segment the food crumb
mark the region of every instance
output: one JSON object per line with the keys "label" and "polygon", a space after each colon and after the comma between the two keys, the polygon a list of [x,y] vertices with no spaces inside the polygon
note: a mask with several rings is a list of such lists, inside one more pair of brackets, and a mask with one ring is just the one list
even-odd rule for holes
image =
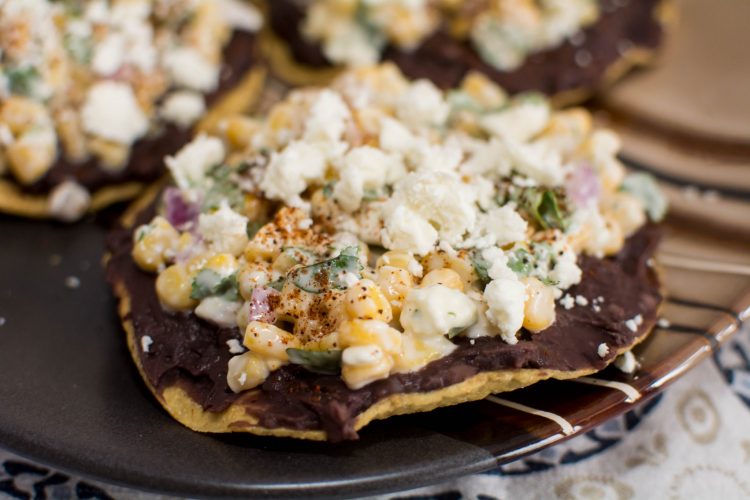
{"label": "food crumb", "polygon": [[624,373],[631,374],[639,367],[639,363],[636,361],[635,357],[631,351],[628,351],[617,357],[614,363],[615,367]]}
{"label": "food crumb", "polygon": [[229,348],[229,352],[232,354],[239,354],[244,352],[245,350],[237,339],[231,339],[226,341],[226,345],[227,344]]}
{"label": "food crumb", "polygon": [[142,350],[145,354],[146,353],[150,352],[150,347],[153,343],[153,339],[150,336],[146,335],[142,337],[141,338],[141,344]]}
{"label": "food crumb", "polygon": [[567,310],[568,310],[572,309],[575,305],[576,301],[573,297],[568,294],[567,294],[560,300],[560,304]]}
{"label": "food crumb", "polygon": [[590,303],[589,302],[587,298],[581,295],[577,295],[575,298],[575,303],[580,306],[586,306]]}
{"label": "food crumb", "polygon": [[598,345],[597,353],[600,358],[605,358],[609,353],[609,347],[606,343],[602,343]]}
{"label": "food crumb", "polygon": [[671,322],[667,319],[665,318],[661,318],[657,321],[657,325],[662,328],[668,328],[671,326]]}
{"label": "food crumb", "polygon": [[70,289],[76,289],[80,287],[81,283],[80,279],[78,277],[74,276],[69,276],[65,278],[65,286]]}

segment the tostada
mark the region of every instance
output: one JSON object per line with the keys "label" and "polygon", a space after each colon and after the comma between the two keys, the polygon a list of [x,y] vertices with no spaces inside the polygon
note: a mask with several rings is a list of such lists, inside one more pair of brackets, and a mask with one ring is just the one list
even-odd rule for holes
{"label": "tostada", "polygon": [[471,74],[458,89],[445,94],[427,80],[409,81],[391,64],[345,72],[328,87],[293,90],[261,119],[237,118],[225,122],[223,138],[200,135],[167,162],[175,183],[139,201],[109,239],[108,278],[114,288],[132,356],[149,388],[176,420],[197,431],[238,432],[333,441],[357,438],[357,431],[372,420],[484,398],[488,394],[516,389],[549,378],[572,378],[599,371],[646,337],[655,323],[662,296],[652,258],[659,238],[655,222],[664,215],[665,202],[649,177],[627,176],[616,156],[619,140],[611,131],[593,129],[589,113],[582,109],[552,110],[546,97],[526,93],[511,98],[482,75]]}
{"label": "tostada", "polygon": [[273,67],[284,78],[297,84],[330,78],[334,66],[361,66],[383,60],[394,61],[409,78],[428,78],[442,88],[455,88],[470,70],[482,72],[510,92],[537,90],[568,103],[582,100],[594,90],[622,75],[630,66],[646,63],[659,44],[670,11],[663,0],[620,1],[616,0],[385,0],[275,0],[266,2],[270,30],[266,42]]}
{"label": "tostada", "polygon": [[191,130],[200,121],[208,127],[226,107],[246,106],[257,92],[259,74],[250,71],[256,59],[255,34],[261,23],[260,13],[250,4],[236,0],[77,0],[58,2],[47,0],[1,0],[0,5],[0,211],[27,216],[75,220],[86,212],[136,195],[144,183],[150,182],[163,173],[163,157],[176,151],[193,137]]}

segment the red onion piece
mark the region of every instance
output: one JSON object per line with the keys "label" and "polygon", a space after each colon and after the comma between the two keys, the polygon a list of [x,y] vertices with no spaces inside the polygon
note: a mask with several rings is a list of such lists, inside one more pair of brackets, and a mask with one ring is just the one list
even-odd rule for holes
{"label": "red onion piece", "polygon": [[248,317],[249,321],[259,321],[267,323],[274,323],[276,320],[276,315],[273,310],[274,307],[272,301],[278,302],[278,298],[280,294],[277,290],[268,287],[258,286],[253,289],[250,300],[249,314]]}
{"label": "red onion piece", "polygon": [[175,228],[183,230],[194,227],[200,213],[200,208],[197,204],[191,203],[185,200],[180,190],[174,187],[169,187],[165,189],[163,197],[166,218]]}
{"label": "red onion piece", "polygon": [[566,190],[569,198],[579,207],[586,208],[596,204],[598,202],[602,189],[601,182],[596,170],[589,163],[581,163],[569,176],[566,182]]}

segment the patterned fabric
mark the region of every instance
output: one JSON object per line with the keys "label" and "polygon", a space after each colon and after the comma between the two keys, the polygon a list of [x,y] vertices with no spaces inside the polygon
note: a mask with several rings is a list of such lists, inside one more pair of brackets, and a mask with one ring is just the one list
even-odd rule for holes
{"label": "patterned fabric", "polygon": [[[373,498],[384,499],[424,499],[445,500],[461,498],[483,500],[514,498],[609,499],[698,499],[719,498],[726,500],[750,498],[750,396],[750,330],[746,329],[710,361],[704,363],[680,380],[660,397],[583,435],[487,473],[468,476],[449,483]],[[146,500],[166,498],[79,479],[28,462],[7,452],[0,451],[0,498],[37,499],[89,499],[132,498]]]}

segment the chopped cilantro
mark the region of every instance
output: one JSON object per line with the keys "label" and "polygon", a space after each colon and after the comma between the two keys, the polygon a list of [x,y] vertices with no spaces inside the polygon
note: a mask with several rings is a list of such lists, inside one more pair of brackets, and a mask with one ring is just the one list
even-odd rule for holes
{"label": "chopped cilantro", "polygon": [[6,74],[10,91],[15,94],[29,96],[33,93],[35,82],[40,77],[38,70],[32,66],[25,67],[19,67],[7,70]]}
{"label": "chopped cilantro", "polygon": [[526,276],[530,274],[533,269],[533,256],[524,248],[519,248],[510,253],[508,260],[508,267],[517,274]]}
{"label": "chopped cilantro", "polygon": [[286,350],[290,363],[299,365],[309,371],[316,373],[330,375],[338,375],[341,370],[341,366],[342,350],[329,350],[317,351],[301,349],[289,348]]}
{"label": "chopped cilantro", "polygon": [[234,179],[235,169],[227,165],[217,165],[208,172],[208,177],[213,181],[210,187],[207,191],[203,202],[202,211],[205,212],[217,209],[220,207],[222,200],[226,200],[232,209],[237,211],[241,211],[244,205],[244,194]]}
{"label": "chopped cilantro", "polygon": [[659,222],[665,217],[668,207],[668,202],[659,188],[657,183],[653,176],[646,173],[639,172],[628,175],[625,179],[622,184],[621,190],[629,193],[638,198],[644,207],[650,219],[655,222]]}
{"label": "chopped cilantro", "polygon": [[519,200],[520,207],[527,212],[542,229],[556,229],[565,230],[569,222],[562,209],[556,193],[550,190],[541,190],[534,188],[524,191]]}
{"label": "chopped cilantro", "polygon": [[266,286],[274,289],[280,292],[283,288],[285,282],[285,278],[281,278],[281,279],[276,280],[269,283]]}
{"label": "chopped cilantro", "polygon": [[252,239],[265,224],[264,222],[255,220],[249,220],[246,227],[246,232],[248,239]]}
{"label": "chopped cilantro", "polygon": [[329,289],[345,290],[348,286],[347,275],[353,274],[359,280],[363,267],[359,260],[358,253],[358,247],[349,247],[341,251],[339,256],[329,260],[306,266],[293,269],[288,275],[294,285],[301,289],[310,293],[321,293]]}
{"label": "chopped cilantro", "polygon": [[479,252],[475,251],[471,257],[471,261],[475,272],[481,284],[483,289],[491,280],[488,273],[490,266],[491,268],[492,263],[484,259]]}
{"label": "chopped cilantro", "polygon": [[207,297],[216,296],[223,298],[229,301],[234,301],[238,300],[239,296],[237,277],[235,273],[223,278],[213,270],[203,269],[197,274],[192,283],[191,292],[190,297],[195,300],[201,300]]}

